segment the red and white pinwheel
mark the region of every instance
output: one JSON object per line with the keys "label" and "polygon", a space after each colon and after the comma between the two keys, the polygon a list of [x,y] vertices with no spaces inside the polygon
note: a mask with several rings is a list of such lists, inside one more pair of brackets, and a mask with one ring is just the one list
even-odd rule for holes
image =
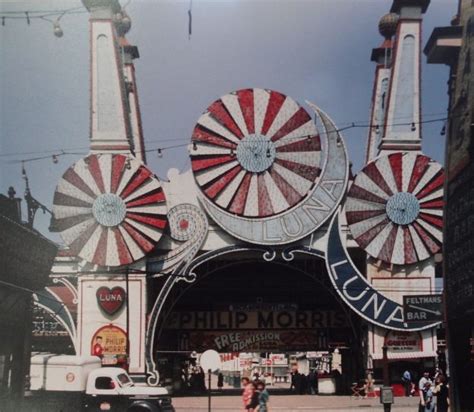
{"label": "red and white pinwheel", "polygon": [[192,135],[193,144],[190,148],[192,167],[196,181],[203,194],[215,204],[231,214],[251,218],[260,218],[276,215],[289,209],[300,202],[315,185],[320,172],[321,142],[315,125],[307,111],[292,99],[275,91],[260,89],[244,89],[226,95],[215,101],[199,119]]}
{"label": "red and white pinwheel", "polygon": [[421,154],[397,152],[377,159],[365,166],[355,179],[348,193],[346,208],[347,221],[353,237],[360,247],[373,257],[389,263],[402,265],[415,263],[424,260],[441,250],[442,230],[443,188],[444,172],[440,164]]}
{"label": "red and white pinwheel", "polygon": [[103,266],[117,266],[129,264],[141,258],[154,247],[161,237],[167,223],[166,216],[167,211],[164,192],[159,181],[148,168],[134,158],[116,154],[96,154],[80,160],[66,171],[59,183],[56,190],[53,204],[54,226],[74,254],[89,262]]}

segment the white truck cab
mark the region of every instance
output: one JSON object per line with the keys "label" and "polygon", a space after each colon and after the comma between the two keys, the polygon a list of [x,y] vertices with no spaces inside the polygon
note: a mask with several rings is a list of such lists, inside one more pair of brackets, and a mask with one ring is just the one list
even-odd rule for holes
{"label": "white truck cab", "polygon": [[[43,354],[36,354],[31,358],[30,387],[33,402],[44,402],[52,410],[56,410],[55,401],[60,405],[63,398],[67,404],[68,411],[96,411],[155,412],[175,412],[167,390],[161,387],[137,386],[125,370],[117,367],[102,367],[100,358],[92,356],[78,356]],[[58,405],[57,410],[62,410]]]}

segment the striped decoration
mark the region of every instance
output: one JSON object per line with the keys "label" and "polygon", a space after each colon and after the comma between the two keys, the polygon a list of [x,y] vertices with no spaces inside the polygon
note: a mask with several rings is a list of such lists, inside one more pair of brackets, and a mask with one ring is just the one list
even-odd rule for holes
{"label": "striped decoration", "polygon": [[396,152],[387,156],[383,156],[366,165],[356,177],[349,191],[345,207],[348,224],[353,237],[360,247],[373,257],[388,263],[401,265],[412,264],[428,258],[441,250],[442,236],[443,183],[444,172],[440,164],[421,154]]}
{"label": "striped decoration", "polygon": [[215,204],[231,214],[250,218],[261,218],[279,214],[298,204],[313,188],[320,173],[321,143],[316,127],[307,111],[292,99],[275,91],[260,89],[246,89],[230,93],[215,101],[199,119],[192,135],[193,143],[190,147],[192,167],[196,181],[203,194]]}
{"label": "striped decoration", "polygon": [[166,216],[167,212],[165,196],[159,181],[148,168],[134,158],[116,154],[94,154],[80,160],[65,172],[56,189],[53,204],[54,226],[60,233],[64,241],[70,248],[72,253],[91,263],[103,266],[119,266],[129,264],[141,258],[155,246],[160,239],[167,224]]}

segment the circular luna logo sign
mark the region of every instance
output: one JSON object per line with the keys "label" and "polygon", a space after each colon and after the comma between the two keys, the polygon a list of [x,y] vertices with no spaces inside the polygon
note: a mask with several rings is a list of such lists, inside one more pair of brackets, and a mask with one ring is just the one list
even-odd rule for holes
{"label": "circular luna logo sign", "polygon": [[[226,231],[237,238],[254,244],[269,245],[287,244],[304,238],[321,226],[332,214],[339,204],[345,192],[348,179],[348,157],[343,141],[335,125],[323,111],[313,107],[323,126],[323,131],[319,134],[313,121],[306,111],[290,98],[283,95],[280,110],[274,119],[269,120],[265,117],[269,112],[268,108],[277,101],[277,92],[258,89],[251,89],[244,91],[238,91],[235,98],[224,96],[221,100],[222,104],[232,106],[237,114],[239,103],[242,112],[246,112],[245,100],[249,100],[256,117],[265,116],[258,126],[252,123],[254,133],[234,138],[215,126],[215,133],[221,135],[211,138],[200,129],[203,125],[208,128],[214,126],[210,119],[213,115],[212,107],[198,122],[193,138],[195,149],[190,150],[196,181],[201,190],[200,200],[214,221]],[[209,154],[201,153],[208,145],[211,140],[220,146],[214,150],[220,153],[227,150],[222,162],[228,164],[229,171],[220,162],[217,168],[209,159]],[[300,118],[301,126],[291,129],[293,116]],[[297,131],[305,127],[308,131],[301,135]],[[268,120],[272,125],[268,130],[264,126]],[[221,177],[217,174],[220,167],[224,171]],[[255,138],[256,127],[260,132]],[[272,122],[282,123],[274,127]],[[264,105],[260,108],[255,102]]]}

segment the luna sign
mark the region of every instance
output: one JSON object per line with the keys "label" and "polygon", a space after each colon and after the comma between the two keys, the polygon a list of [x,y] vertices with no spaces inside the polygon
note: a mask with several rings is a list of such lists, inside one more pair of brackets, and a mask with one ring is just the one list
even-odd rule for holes
{"label": "luna sign", "polygon": [[364,277],[357,269],[351,260],[345,248],[341,237],[339,225],[339,213],[335,213],[330,225],[328,237],[326,265],[331,281],[341,298],[357,313],[371,323],[387,329],[406,331],[417,331],[432,328],[440,322],[433,322],[426,324],[416,326],[410,323],[404,321],[403,306],[392,300],[386,297],[375,289]]}

